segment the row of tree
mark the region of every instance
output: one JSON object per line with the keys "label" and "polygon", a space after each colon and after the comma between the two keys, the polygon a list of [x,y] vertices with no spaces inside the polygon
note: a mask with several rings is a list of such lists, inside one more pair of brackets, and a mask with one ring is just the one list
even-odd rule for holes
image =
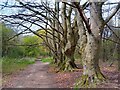
{"label": "row of tree", "polygon": [[[88,1],[81,5],[81,3],[79,2],[55,2],[54,6],[56,6],[54,8],[50,6],[47,2],[48,1],[39,3],[35,2],[26,2],[19,0],[15,0],[20,3],[12,6],[8,5],[4,6],[7,7],[20,8],[24,9],[23,12],[19,12],[12,15],[1,15],[1,19],[5,22],[19,26],[21,26],[28,30],[39,37],[43,40],[44,44],[49,50],[52,54],[54,59],[54,63],[59,69],[60,70],[67,71],[71,71],[78,67],[76,66],[75,62],[75,58],[74,55],[77,48],[77,50],[83,66],[83,74],[80,81],[80,85],[86,87],[90,85],[98,82],[103,81],[106,79],[104,75],[102,73],[99,66],[99,62],[101,50],[102,41],[104,29],[105,26],[109,27],[108,23],[115,14],[116,14],[120,7],[120,3],[117,3],[117,5],[114,10],[107,18],[103,18],[102,14],[103,14],[102,10],[102,6],[106,3],[104,2],[92,2]],[[34,24],[43,29],[36,31],[35,31],[31,28]],[[45,32],[44,35],[38,32],[42,30],[46,31]],[[86,14],[86,9],[90,12]],[[85,16],[89,14],[89,17]],[[119,44],[118,40],[116,43]],[[27,23],[28,24],[30,25],[28,27]],[[25,22],[27,22],[26,26]],[[105,37],[104,37],[104,38],[108,39]],[[36,46],[33,47],[36,48]]]}

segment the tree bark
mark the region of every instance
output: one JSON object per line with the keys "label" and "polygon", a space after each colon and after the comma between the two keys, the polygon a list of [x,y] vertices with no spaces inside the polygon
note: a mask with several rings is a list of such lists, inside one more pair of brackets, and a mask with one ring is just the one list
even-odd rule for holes
{"label": "tree bark", "polygon": [[77,44],[78,38],[78,30],[76,22],[76,15],[74,19],[74,25],[72,29],[71,20],[72,7],[70,6],[68,10],[68,16],[64,15],[66,19],[66,22],[65,22],[67,26],[66,25],[67,29],[66,27],[67,31],[67,35],[66,33],[67,37],[67,40],[65,41],[67,41],[65,45],[64,51],[65,59],[61,67],[62,70],[67,71],[71,71],[75,69],[76,67],[77,69],[76,63],[75,65],[75,60],[74,56],[75,50]]}
{"label": "tree bark", "polygon": [[[83,30],[78,30],[81,31],[79,34],[81,38],[80,37],[81,42],[78,44],[82,44],[80,46],[80,50],[82,58],[83,68],[83,74],[80,81],[77,84],[81,86],[82,87],[94,87],[92,86],[97,84],[97,83],[105,80],[105,76],[102,73],[99,66],[100,50],[102,38],[101,37],[102,32],[103,28],[102,24],[103,22],[102,16],[101,13],[101,3],[93,2],[91,2],[90,7],[90,20],[89,24],[90,23],[90,28],[89,25],[86,25],[86,28],[83,27],[85,27],[82,23],[82,21],[78,21],[78,25],[81,25],[82,29]],[[81,14],[83,13],[80,13],[82,11],[77,10],[79,11],[81,18],[80,16],[79,19],[80,17],[83,21],[86,19],[83,20],[83,18],[85,18],[85,17],[81,16]],[[87,23],[84,24],[88,24],[88,23],[89,22],[85,21]],[[83,34],[80,33],[82,32]],[[88,30],[85,30],[86,29]],[[85,38],[82,38],[83,37]]]}
{"label": "tree bark", "polygon": [[103,74],[101,72],[99,65],[99,58],[100,52],[101,40],[97,40],[91,35],[87,35],[87,43],[85,49],[84,54],[82,58],[83,66],[83,73],[81,85],[86,86],[84,87],[89,86],[91,86],[89,85],[93,83],[94,84],[100,81],[106,80],[105,79],[105,78]]}

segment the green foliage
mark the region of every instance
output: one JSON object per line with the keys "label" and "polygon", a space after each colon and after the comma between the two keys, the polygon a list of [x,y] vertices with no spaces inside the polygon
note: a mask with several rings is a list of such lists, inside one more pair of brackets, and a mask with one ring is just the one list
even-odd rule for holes
{"label": "green foliage", "polygon": [[16,58],[25,56],[24,55],[24,47],[19,47],[21,46],[17,47],[19,46],[13,46],[15,47],[11,49],[7,52],[9,52],[7,56],[7,57],[11,57]]}
{"label": "green foliage", "polygon": [[50,64],[53,60],[53,57],[49,57],[41,59],[42,62],[50,62]]}
{"label": "green foliage", "polygon": [[28,66],[28,65],[33,64],[35,59],[33,58],[14,58],[2,57],[4,58],[0,58],[0,61],[2,61],[2,71],[3,75],[6,75],[11,74],[15,72],[23,69]]}
{"label": "green foliage", "polygon": [[30,46],[24,46],[24,55],[27,56],[34,57],[32,56],[38,57],[40,55],[44,55],[42,56],[48,55],[48,52],[45,47],[41,45],[43,42],[44,41],[40,38],[36,36],[25,36],[22,41],[24,45],[32,45]]}
{"label": "green foliage", "polygon": [[76,85],[74,85],[74,89],[72,90],[79,90],[79,87]]}
{"label": "green foliage", "polygon": [[[45,56],[48,55],[48,52],[46,48],[44,47],[46,46],[40,46],[39,44],[43,43],[43,40],[40,38],[34,35],[30,35],[21,37],[18,37],[18,36],[10,40],[7,40],[17,34],[15,31],[9,28],[3,23],[1,23],[0,26],[0,28],[2,28],[0,32],[1,33],[0,36],[2,33],[2,56],[13,57],[13,58],[18,57],[27,57],[25,56],[32,57],[39,57],[37,56],[41,55]],[[44,31],[43,30],[38,33],[43,34],[44,34]],[[24,46],[15,46],[17,45],[21,45],[21,44]]]}
{"label": "green foliage", "polygon": [[21,52],[22,49],[18,47],[14,46],[15,44],[19,43],[19,39],[20,38],[16,37],[10,40],[7,39],[9,39],[15,35],[16,35],[16,32],[13,30],[9,28],[3,23],[1,23],[0,26],[1,30],[0,28],[1,31],[0,31],[2,34],[2,56],[7,56],[14,57],[18,57]]}
{"label": "green foliage", "polygon": [[30,46],[24,46],[24,55],[27,56],[38,56],[39,54],[39,50],[40,52],[39,46],[35,46],[39,43],[39,39],[37,37],[33,36],[25,36],[23,39],[23,44],[26,45],[32,45]]}
{"label": "green foliage", "polygon": [[101,58],[102,58],[106,61],[107,60],[111,60],[109,61],[113,60],[117,60],[118,55],[116,47],[116,43],[110,41],[106,41],[102,43],[101,54]]}
{"label": "green foliage", "polygon": [[[25,47],[24,45],[24,55],[27,56],[38,56],[39,54],[39,46],[36,46],[36,44],[40,43],[38,42],[38,38],[34,36],[25,36],[23,39],[23,44],[26,45]],[[30,44],[32,46],[29,46]],[[27,45],[28,45],[28,46],[27,46]]]}

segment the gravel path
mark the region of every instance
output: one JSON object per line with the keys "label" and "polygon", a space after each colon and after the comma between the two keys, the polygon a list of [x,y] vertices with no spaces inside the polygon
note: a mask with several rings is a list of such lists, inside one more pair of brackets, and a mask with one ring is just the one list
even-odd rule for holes
{"label": "gravel path", "polygon": [[36,61],[36,63],[27,67],[25,70],[21,71],[16,75],[13,75],[11,79],[11,80],[4,85],[3,84],[3,88],[56,88],[56,84],[53,80],[54,76],[52,73],[48,73],[49,63],[43,63],[39,61]]}

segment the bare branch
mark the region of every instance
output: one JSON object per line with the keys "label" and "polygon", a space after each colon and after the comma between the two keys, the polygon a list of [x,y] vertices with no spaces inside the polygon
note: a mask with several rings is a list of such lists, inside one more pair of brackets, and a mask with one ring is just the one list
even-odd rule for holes
{"label": "bare branch", "polygon": [[109,17],[107,17],[104,23],[104,25],[110,21],[111,19],[117,12],[120,8],[120,2],[118,2],[118,4],[115,9],[111,14]]}
{"label": "bare branch", "polygon": [[42,43],[37,43],[35,44],[6,44],[4,45],[15,46],[42,46],[44,44]]}
{"label": "bare branch", "polygon": [[77,7],[75,8],[77,8],[80,15],[85,24],[88,31],[88,33],[92,34],[90,33],[92,33],[90,27],[89,23],[85,16],[84,17],[83,11],[80,5],[75,2],[72,3]]}
{"label": "bare branch", "polygon": [[117,35],[116,34],[108,24],[106,24],[106,25],[113,34],[120,40],[120,37]]}

